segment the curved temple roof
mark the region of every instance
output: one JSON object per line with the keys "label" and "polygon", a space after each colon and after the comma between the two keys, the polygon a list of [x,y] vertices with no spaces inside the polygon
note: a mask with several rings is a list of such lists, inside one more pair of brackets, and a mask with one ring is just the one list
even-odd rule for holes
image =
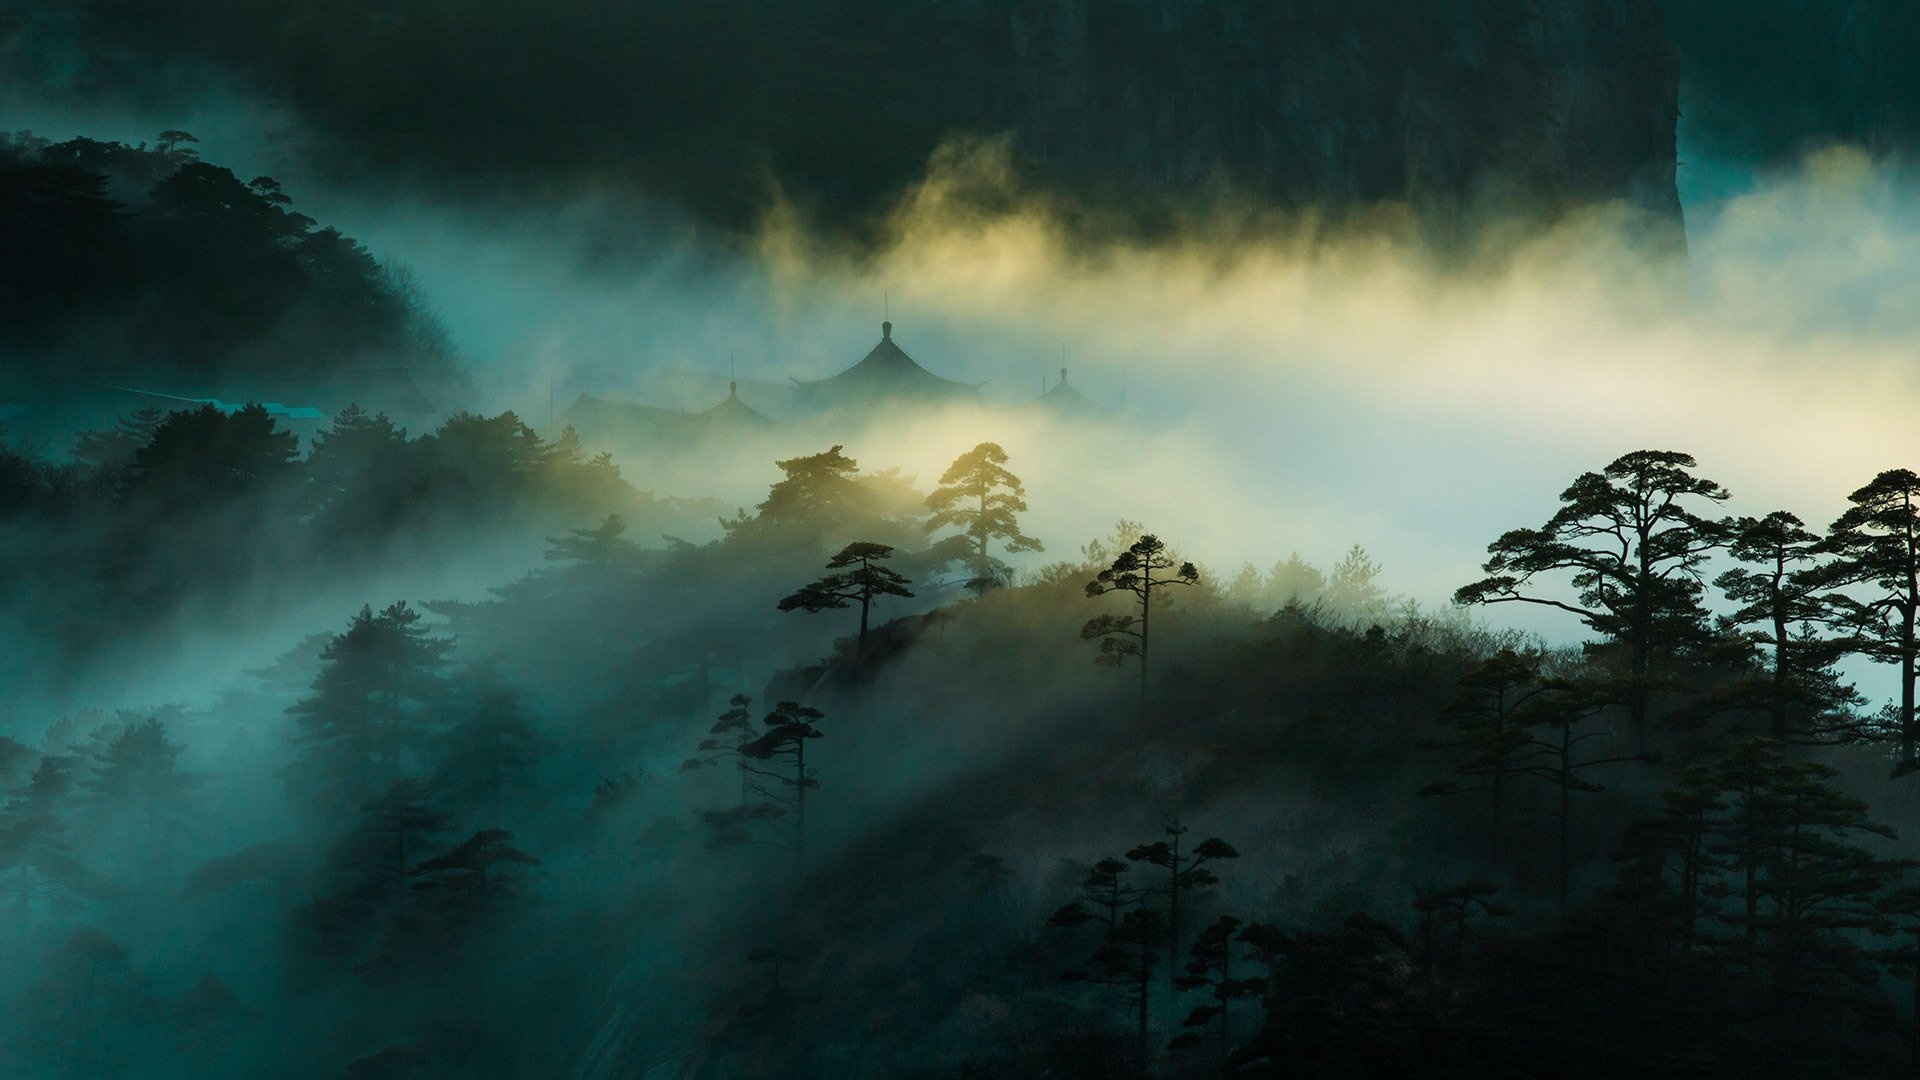
{"label": "curved temple roof", "polygon": [[811,381],[793,380],[804,404],[817,409],[903,400],[919,403],[977,401],[982,383],[970,384],[947,379],[933,373],[911,358],[893,339],[891,322],[882,322],[882,340],[859,362],[831,377]]}

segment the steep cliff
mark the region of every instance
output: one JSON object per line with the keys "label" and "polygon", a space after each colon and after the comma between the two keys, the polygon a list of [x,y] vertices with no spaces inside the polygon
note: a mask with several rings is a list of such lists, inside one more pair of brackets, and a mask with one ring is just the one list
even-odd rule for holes
{"label": "steep cliff", "polygon": [[1792,159],[1810,147],[1838,140],[1882,153],[1911,153],[1920,143],[1920,5],[1910,0],[1746,0],[1732,15],[1723,0],[1659,0],[1665,20],[1686,58],[1685,99],[1691,134],[1704,152],[1765,165]]}
{"label": "steep cliff", "polygon": [[1223,184],[1281,204],[1342,206],[1398,197],[1437,207],[1516,201],[1549,211],[1570,201],[1623,198],[1662,215],[1674,215],[1675,57],[1648,0],[707,0],[615,5],[601,0],[285,0],[94,0],[78,50],[93,61],[68,83],[86,93],[150,94],[179,84],[180,71],[216,70],[286,104],[307,120],[313,146],[352,181],[400,174],[458,188],[509,179],[543,188],[619,184],[687,205],[711,221],[750,223],[775,187],[833,220],[854,222],[884,209],[924,171],[930,152],[954,133],[1006,134],[1040,175],[1088,193],[1182,197]]}
{"label": "steep cliff", "polygon": [[1406,197],[1429,205],[1518,200],[1535,208],[1617,197],[1664,216],[1679,214],[1674,182],[1677,61],[1645,0],[1487,0],[1430,4],[1299,2],[1281,5],[1249,0],[1149,0],[1096,4],[1080,0],[1038,0],[1011,13],[1013,76],[988,111],[1012,128],[1018,146],[1043,167],[1087,181],[1176,193],[1224,182],[1282,204],[1340,204]]}

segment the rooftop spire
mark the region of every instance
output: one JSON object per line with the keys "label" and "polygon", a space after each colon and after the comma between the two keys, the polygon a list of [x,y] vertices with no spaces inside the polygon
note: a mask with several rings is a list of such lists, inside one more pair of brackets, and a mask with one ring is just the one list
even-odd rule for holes
{"label": "rooftop spire", "polygon": [[890,320],[882,322],[883,339],[890,341],[892,324]]}
{"label": "rooftop spire", "polygon": [[1067,381],[1067,368],[1063,366],[1060,369],[1060,384],[1065,385]]}

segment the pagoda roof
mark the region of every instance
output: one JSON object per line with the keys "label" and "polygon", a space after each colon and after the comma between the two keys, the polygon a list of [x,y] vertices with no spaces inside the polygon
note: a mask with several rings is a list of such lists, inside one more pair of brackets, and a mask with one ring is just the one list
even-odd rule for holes
{"label": "pagoda roof", "polygon": [[1059,382],[1028,403],[1030,407],[1040,407],[1064,416],[1105,416],[1113,412],[1110,408],[1085,395],[1068,381],[1066,368],[1061,368]]}
{"label": "pagoda roof", "polygon": [[583,392],[562,413],[560,419],[586,435],[592,433],[630,432],[639,429],[683,429],[695,420],[695,414],[673,409],[667,409],[594,396]]}
{"label": "pagoda roof", "polygon": [[830,377],[810,381],[794,380],[803,400],[814,406],[831,408],[839,405],[867,401],[902,400],[921,402],[938,402],[976,400],[982,383],[966,383],[948,379],[935,374],[914,360],[892,339],[892,322],[883,322],[881,340],[857,363]]}
{"label": "pagoda roof", "polygon": [[714,424],[728,424],[760,427],[773,426],[775,421],[747,404],[739,398],[737,382],[729,381],[729,397],[699,414],[699,420]]}
{"label": "pagoda roof", "polygon": [[777,422],[749,406],[739,398],[736,387],[726,399],[700,413],[645,405],[581,393],[559,417],[562,422],[575,428],[584,438],[653,438],[698,439],[729,428],[769,428],[778,426]]}

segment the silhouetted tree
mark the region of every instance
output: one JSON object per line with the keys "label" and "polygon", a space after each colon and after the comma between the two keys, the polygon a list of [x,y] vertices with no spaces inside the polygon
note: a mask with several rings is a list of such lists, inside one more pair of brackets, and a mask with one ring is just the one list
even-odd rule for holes
{"label": "silhouetted tree", "polygon": [[1825,585],[1858,588],[1868,593],[1864,599],[1836,591],[1826,596],[1856,633],[1859,649],[1871,659],[1897,667],[1899,692],[1896,720],[1899,771],[1920,768],[1915,746],[1920,742],[1920,726],[1916,722],[1915,685],[1920,669],[1920,476],[1907,469],[1887,470],[1848,497],[1852,506],[1832,524],[1825,545],[1835,557],[1818,577]]}
{"label": "silhouetted tree", "polygon": [[1115,668],[1133,658],[1139,663],[1139,708],[1144,715],[1148,693],[1152,606],[1155,592],[1173,585],[1193,585],[1199,581],[1199,573],[1192,562],[1182,562],[1176,567],[1164,543],[1151,534],[1141,536],[1085,587],[1087,597],[1095,599],[1112,592],[1125,592],[1134,596],[1136,611],[1132,614],[1097,615],[1082,627],[1081,638],[1100,641],[1099,665]]}
{"label": "silhouetted tree", "polygon": [[93,888],[93,878],[74,856],[67,837],[66,804],[75,789],[75,758],[65,755],[44,755],[25,786],[13,792],[0,816],[0,871],[12,870],[11,892],[18,902],[20,922],[33,921],[35,900],[45,898],[53,907],[70,906]]}
{"label": "silhouetted tree", "polygon": [[967,560],[974,573],[968,585],[980,591],[998,584],[1005,568],[988,553],[991,543],[1002,540],[1008,553],[1043,551],[1041,542],[1021,532],[1017,516],[1027,511],[1022,482],[1006,468],[1007,454],[997,443],[981,443],[957,459],[940,478],[940,485],[925,501],[932,514],[926,526],[929,531],[953,525],[959,532],[950,538],[957,557]]}
{"label": "silhouetted tree", "polygon": [[1564,910],[1569,898],[1572,874],[1573,796],[1576,792],[1594,793],[1605,789],[1582,775],[1593,769],[1629,762],[1656,763],[1660,755],[1650,751],[1594,757],[1585,756],[1584,748],[1591,740],[1608,738],[1612,733],[1583,727],[1614,701],[1594,686],[1556,679],[1550,686],[1552,694],[1537,700],[1539,708],[1530,708],[1525,716],[1533,728],[1528,741],[1516,754],[1511,775],[1543,780],[1553,788],[1554,801],[1547,813],[1556,822],[1555,844],[1559,902]]}
{"label": "silhouetted tree", "polygon": [[478,663],[450,681],[445,691],[451,716],[450,726],[432,740],[437,757],[432,779],[433,791],[456,803],[480,809],[489,819],[497,817],[507,788],[527,786],[539,758],[538,739],[531,720],[524,711],[519,692],[500,675],[496,662]]}
{"label": "silhouetted tree", "polygon": [[858,462],[842,453],[837,444],[825,452],[775,461],[784,476],[771,486],[767,498],[757,505],[755,517],[741,516],[721,521],[730,538],[785,536],[801,546],[815,545],[837,532],[843,536],[849,528],[870,526],[877,513],[874,496],[858,479]]}
{"label": "silhouetted tree", "polygon": [[216,975],[208,973],[170,1003],[169,1016],[177,1051],[201,1070],[215,1070],[224,1056],[231,1052],[249,1020],[250,1011],[242,1003],[233,989]]}
{"label": "silhouetted tree", "polygon": [[430,806],[432,790],[424,781],[410,778],[396,781],[381,796],[361,804],[361,824],[341,847],[335,857],[344,863],[368,871],[395,888],[404,883],[413,861],[428,838],[445,832],[452,827],[453,817]]}
{"label": "silhouetted tree", "polygon": [[148,443],[167,414],[157,407],[148,407],[119,417],[112,428],[105,431],[87,431],[79,434],[71,451],[74,459],[95,468],[118,473],[130,465],[137,450]]}
{"label": "silhouetted tree", "polygon": [[1167,899],[1167,947],[1170,978],[1177,973],[1181,948],[1181,916],[1183,895],[1193,890],[1214,887],[1220,880],[1206,865],[1219,861],[1240,858],[1238,851],[1217,836],[1202,841],[1189,852],[1181,852],[1181,840],[1189,828],[1176,820],[1164,827],[1169,839],[1136,846],[1125,854],[1129,861],[1146,863],[1166,871],[1166,882],[1161,888]]}
{"label": "silhouetted tree", "polygon": [[1531,742],[1527,729],[1548,688],[1540,670],[1545,659],[1537,650],[1502,649],[1463,676],[1441,721],[1458,732],[1458,738],[1424,741],[1427,747],[1464,750],[1467,756],[1455,766],[1455,772],[1469,781],[1445,780],[1426,785],[1418,792],[1425,797],[1485,792],[1489,798],[1488,851],[1497,865],[1504,860],[1506,814],[1510,781],[1516,762]]}
{"label": "silhouetted tree", "polygon": [[330,426],[313,434],[304,472],[314,505],[327,516],[322,519],[330,528],[375,531],[393,526],[408,510],[410,498],[416,493],[411,464],[412,453],[405,429],[394,424],[384,413],[370,414],[354,403],[335,416]]}
{"label": "silhouetted tree", "polygon": [[[1644,736],[1653,676],[1662,663],[1702,648],[1711,640],[1701,599],[1700,569],[1727,534],[1722,523],[1703,516],[1695,506],[1723,502],[1729,495],[1718,483],[1692,475],[1697,462],[1688,454],[1669,451],[1637,451],[1618,458],[1599,473],[1584,473],[1560,495],[1561,508],[1542,528],[1511,530],[1490,545],[1485,578],[1456,591],[1455,601],[1462,604],[1528,603],[1571,612],[1606,639],[1621,643],[1628,652],[1629,677],[1625,695],[1636,738]],[[1569,571],[1577,603],[1528,593],[1536,576]]]}
{"label": "silhouetted tree", "polygon": [[1223,916],[1207,926],[1195,940],[1183,975],[1175,979],[1175,988],[1181,991],[1206,990],[1212,1002],[1195,1007],[1181,1023],[1188,1031],[1173,1039],[1168,1049],[1178,1050],[1197,1045],[1201,1038],[1196,1030],[1214,1023],[1220,1058],[1223,1062],[1232,1046],[1231,1013],[1233,1002],[1262,994],[1266,988],[1266,980],[1258,977],[1236,977],[1234,963],[1237,935],[1242,926],[1241,920],[1232,916]]}
{"label": "silhouetted tree", "polygon": [[344,632],[333,639],[322,653],[323,667],[314,682],[312,695],[288,708],[298,725],[297,741],[314,749],[323,783],[342,790],[347,797],[363,797],[402,772],[402,756],[420,737],[413,720],[418,709],[438,696],[441,684],[439,673],[452,642],[431,636],[419,623],[419,614],[402,601],[375,613],[365,606]]}
{"label": "silhouetted tree", "polygon": [[176,803],[192,784],[192,778],[178,770],[177,760],[185,747],[167,740],[165,725],[158,717],[151,717],[127,726],[106,745],[95,764],[92,777],[87,782],[95,800],[104,805],[127,808],[137,816],[146,835],[147,846],[152,847],[158,815],[165,804]]}
{"label": "silhouetted tree", "polygon": [[417,901],[395,915],[376,954],[358,969],[372,976],[387,976],[415,966],[446,967],[460,959],[466,938],[528,897],[528,875],[517,869],[540,865],[540,859],[511,845],[512,833],[501,828],[482,829],[453,847],[418,864],[409,871]]}
{"label": "silhouetted tree", "polygon": [[1815,628],[1833,619],[1833,605],[1821,592],[1820,537],[1806,530],[1795,515],[1778,510],[1762,518],[1740,518],[1734,522],[1728,550],[1732,556],[1759,569],[1736,568],[1720,575],[1714,582],[1739,608],[1727,617],[1732,624],[1758,624],[1750,639],[1771,652],[1770,673],[1759,695],[1769,719],[1768,735],[1777,742],[1801,741],[1818,742],[1848,741],[1858,735],[1854,709],[1862,699],[1839,679],[1832,668],[1848,647],[1846,642],[1823,639]]}
{"label": "silhouetted tree", "polygon": [[30,967],[33,974],[21,992],[9,1026],[16,1045],[24,1044],[62,1076],[97,1077],[121,1075],[151,1065],[147,1060],[135,1061],[142,1040],[163,1034],[149,1026],[155,1018],[154,1002],[131,967],[126,947],[101,931],[85,927],[61,934]]}
{"label": "silhouetted tree", "polygon": [[1662,891],[1669,897],[1664,912],[1651,913],[1654,920],[1666,915],[1677,929],[1682,963],[1689,964],[1703,940],[1702,923],[1717,912],[1718,878],[1727,866],[1713,840],[1726,804],[1721,800],[1722,790],[1710,764],[1698,763],[1686,767],[1678,786],[1661,793],[1661,814],[1634,822],[1622,837],[1615,857],[1625,864],[1621,875],[1630,883],[1632,894],[1644,901],[1656,899]]}
{"label": "silhouetted tree", "polygon": [[487,903],[500,895],[517,890],[522,884],[521,876],[501,873],[495,868],[538,865],[539,859],[510,845],[512,834],[504,829],[492,828],[479,831],[446,852],[423,861],[408,872],[422,879],[413,886],[417,890],[442,890],[458,896],[457,902],[463,905]]}
{"label": "silhouetted tree", "polygon": [[1074,929],[1093,925],[1101,931],[1103,941],[1090,957],[1086,968],[1062,972],[1061,981],[1094,983],[1119,988],[1123,1007],[1132,1013],[1136,1027],[1137,1052],[1143,1068],[1149,1055],[1150,1003],[1154,964],[1164,934],[1157,913],[1145,904],[1154,890],[1129,886],[1124,879],[1128,863],[1107,857],[1094,864],[1082,885],[1080,898],[1061,907],[1048,919],[1047,926]]}
{"label": "silhouetted tree", "polygon": [[288,474],[298,455],[298,438],[291,432],[277,429],[276,422],[260,405],[250,405],[229,414],[210,405],[170,413],[153,431],[147,442],[135,451],[129,465],[130,491],[168,508],[233,497]]}
{"label": "silhouetted tree", "polygon": [[822,711],[790,701],[782,701],[763,719],[761,733],[738,748],[752,778],[752,789],[770,811],[770,816],[787,824],[797,867],[804,867],[806,842],[806,793],[818,784],[814,771],[806,762],[807,742],[823,737],[815,722],[823,718]]}
{"label": "silhouetted tree", "polygon": [[621,515],[613,514],[605,517],[597,527],[569,529],[566,536],[550,538],[548,549],[542,554],[545,560],[572,564],[588,574],[598,576],[635,570],[640,554],[640,546],[624,536],[626,525]]}
{"label": "silhouetted tree", "polygon": [[360,822],[331,852],[327,869],[327,895],[299,910],[296,921],[304,935],[306,948],[320,958],[341,962],[363,953],[383,920],[401,909],[406,897],[409,873],[427,842],[452,828],[452,817],[430,805],[431,791],[423,781],[411,778],[395,781],[383,794],[360,805]]}
{"label": "silhouetted tree", "polygon": [[1906,982],[1909,1008],[1909,1021],[1907,1037],[1909,1067],[1920,1070],[1920,886],[1907,885],[1882,895],[1876,906],[1879,912],[1889,921],[1891,932],[1898,942],[1890,948],[1879,950],[1874,958],[1896,975],[1903,976]]}
{"label": "silhouetted tree", "polygon": [[853,602],[858,602],[860,613],[857,652],[864,656],[868,634],[870,609],[876,598],[887,595],[911,598],[914,594],[907,586],[907,579],[880,563],[892,557],[894,549],[888,545],[866,542],[854,542],[841,549],[827,563],[827,570],[837,571],[804,586],[781,600],[777,607],[782,611],[802,610],[811,613],[846,608]]}
{"label": "silhouetted tree", "polygon": [[1499,891],[1495,885],[1479,881],[1468,881],[1460,884],[1424,893],[1413,902],[1413,909],[1420,914],[1419,958],[1428,970],[1443,963],[1456,978],[1464,966],[1468,942],[1472,936],[1470,920],[1475,913],[1496,918],[1511,915],[1511,910],[1488,899]]}
{"label": "silhouetted tree", "polygon": [[1267,968],[1266,1021],[1252,1039],[1229,1057],[1228,1068],[1249,1067],[1256,1076],[1263,1061],[1299,1076],[1395,1077],[1416,1075],[1431,1068],[1434,1039],[1441,1026],[1418,981],[1411,943],[1392,925],[1358,912],[1335,929],[1295,934],[1258,922],[1243,929],[1239,938]]}
{"label": "silhouetted tree", "polygon": [[1872,821],[1867,804],[1830,786],[1837,771],[1821,763],[1785,761],[1778,743],[1754,738],[1734,747],[1716,766],[1716,781],[1727,808],[1716,847],[1744,903],[1719,919],[1740,935],[1740,957],[1751,979],[1758,979],[1764,965],[1775,993],[1816,998],[1826,989],[1860,978],[1865,958],[1849,937],[1879,925],[1878,895],[1915,863],[1885,859],[1857,842],[1867,836],[1895,838],[1894,830]]}
{"label": "silhouetted tree", "polygon": [[739,807],[744,808],[750,803],[752,774],[745,748],[755,742],[761,734],[754,723],[750,707],[752,699],[745,694],[734,694],[729,700],[729,708],[718,717],[698,747],[698,754],[683,761],[679,771],[688,772],[719,765],[722,761],[731,761],[739,774],[740,790]]}

